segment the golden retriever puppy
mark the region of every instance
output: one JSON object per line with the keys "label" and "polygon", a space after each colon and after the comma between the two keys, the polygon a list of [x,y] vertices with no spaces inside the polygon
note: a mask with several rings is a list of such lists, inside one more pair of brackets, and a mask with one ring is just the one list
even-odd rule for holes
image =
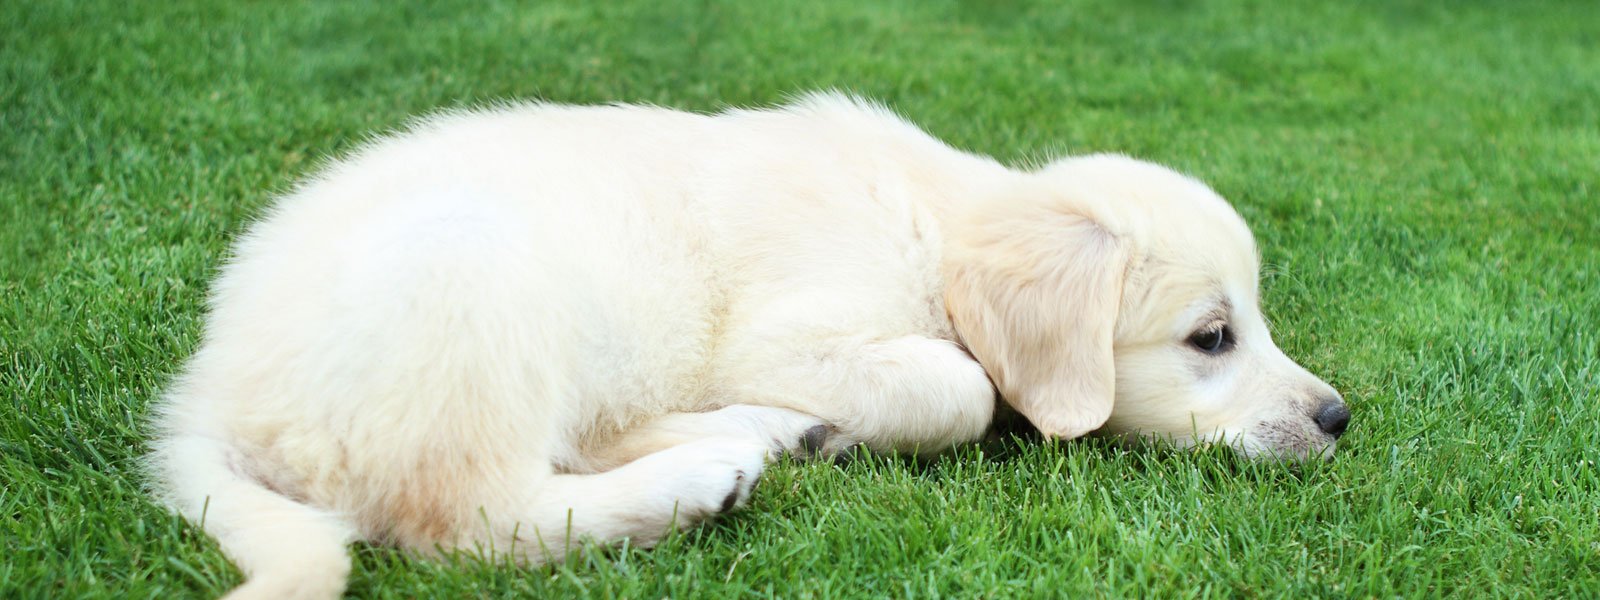
{"label": "golden retriever puppy", "polygon": [[578,107],[538,104],[443,115],[355,153],[284,197],[242,238],[214,286],[203,344],[160,404],[151,467],[162,500],[215,537],[248,578],[237,597],[336,597],[344,588],[354,539],[393,544],[418,552],[492,549],[531,564],[560,558],[580,540],[648,546],[669,530],[689,526],[744,504],[764,464],[774,453],[827,454],[858,443],[887,452],[934,453],[984,434],[1000,398],[1052,437],[1073,438],[1095,431],[1168,437],[1185,444],[1223,440],[1252,456],[1321,457],[1330,453],[1350,416],[1336,392],[1276,349],[1257,304],[1257,257],[1249,230],[1229,205],[1201,183],[1158,166],[1116,156],[1073,157],[1029,172],[954,150],[877,105],[821,93],[782,108],[701,115],[643,106]]}

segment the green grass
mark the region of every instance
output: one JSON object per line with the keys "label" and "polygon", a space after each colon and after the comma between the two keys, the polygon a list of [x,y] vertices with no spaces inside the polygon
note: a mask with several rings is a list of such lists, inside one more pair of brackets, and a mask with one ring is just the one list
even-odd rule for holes
{"label": "green grass", "polygon": [[602,6],[457,2],[383,10],[363,2],[6,2],[0,11],[0,598],[215,596],[241,579],[210,541],[145,499],[135,465],[151,400],[196,345],[207,282],[250,217],[320,160],[431,109],[516,97],[576,102],[641,101],[694,109],[777,102],[793,91],[836,86],[878,97],[955,145],[1017,162],[1061,152],[1120,151],[1168,163],[1212,182],[1253,223],[1266,259],[1264,299],[1283,349],[1346,393],[1356,417],[1335,461],[1298,470],[1242,463],[1223,452],[1126,451],[1100,442],[988,444],[921,465],[876,458],[845,467],[782,464],[767,476],[747,512],[670,540],[654,551],[623,550],[542,569],[414,561],[388,549],[359,546],[351,593],[360,597],[561,596],[997,597],[1114,596],[1585,596],[1600,593],[1600,14],[1593,3],[1265,2],[830,2],[632,2]]}

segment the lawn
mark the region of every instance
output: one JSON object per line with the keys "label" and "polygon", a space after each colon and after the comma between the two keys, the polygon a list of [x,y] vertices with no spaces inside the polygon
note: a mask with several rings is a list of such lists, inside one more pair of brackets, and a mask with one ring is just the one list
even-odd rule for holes
{"label": "lawn", "polygon": [[626,549],[535,570],[474,561],[424,562],[381,547],[357,546],[351,593],[357,597],[568,596],[604,597],[1589,596],[1600,594],[1600,73],[1600,10],[1591,2],[850,2],[433,3],[408,8],[356,2],[18,1],[0,2],[0,597],[214,597],[241,579],[208,539],[148,501],[136,465],[150,403],[197,343],[208,281],[249,219],[322,160],[430,110],[510,99],[647,102],[698,110],[774,103],[797,91],[834,86],[877,97],[954,145],[1017,163],[1070,152],[1118,151],[1166,163],[1211,182],[1254,226],[1264,257],[1264,303],[1284,350],[1343,391],[1356,417],[1334,461],[1300,468],[1247,464],[1222,451],[1129,450],[1094,440],[1052,444],[1024,437],[971,446],[922,465],[878,457],[844,465],[782,464],[767,474],[749,510],[646,551]]}

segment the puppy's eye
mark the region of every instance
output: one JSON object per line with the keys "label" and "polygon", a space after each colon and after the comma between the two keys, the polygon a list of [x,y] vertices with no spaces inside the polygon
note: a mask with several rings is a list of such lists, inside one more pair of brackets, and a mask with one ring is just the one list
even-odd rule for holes
{"label": "puppy's eye", "polygon": [[1212,328],[1204,329],[1193,334],[1187,340],[1190,345],[1203,352],[1214,354],[1224,352],[1233,345],[1233,337],[1230,329],[1226,326],[1219,326]]}

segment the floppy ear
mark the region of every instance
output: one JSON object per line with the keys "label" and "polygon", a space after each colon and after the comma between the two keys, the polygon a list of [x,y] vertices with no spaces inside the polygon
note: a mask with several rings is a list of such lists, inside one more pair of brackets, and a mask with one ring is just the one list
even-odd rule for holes
{"label": "floppy ear", "polygon": [[1011,215],[986,213],[952,244],[947,263],[946,305],[959,336],[994,381],[1003,398],[1047,436],[1068,439],[1081,436],[1103,425],[1111,413],[1115,391],[1113,337],[1129,256],[1125,242],[1086,215],[1059,208],[1025,203],[999,209]]}

